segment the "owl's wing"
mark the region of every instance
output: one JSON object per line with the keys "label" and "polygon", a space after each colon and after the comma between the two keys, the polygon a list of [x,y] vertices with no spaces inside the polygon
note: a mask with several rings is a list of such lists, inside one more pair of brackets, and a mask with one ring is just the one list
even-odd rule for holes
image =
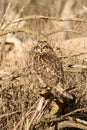
{"label": "owl's wing", "polygon": [[66,85],[64,77],[64,73],[62,64],[61,60],[57,57],[55,55],[54,59],[55,57],[55,65],[56,63],[55,67],[57,74],[59,78],[59,80],[57,86],[54,86],[53,89],[55,89],[56,94],[60,96],[58,97],[62,97],[66,99],[71,99],[72,101],[73,97],[71,94],[68,94],[70,93],[66,91]]}
{"label": "owl's wing", "polygon": [[52,57],[54,58],[55,66],[55,70],[60,81],[63,83],[65,82],[64,75],[64,73],[62,63],[60,59],[55,55]]}

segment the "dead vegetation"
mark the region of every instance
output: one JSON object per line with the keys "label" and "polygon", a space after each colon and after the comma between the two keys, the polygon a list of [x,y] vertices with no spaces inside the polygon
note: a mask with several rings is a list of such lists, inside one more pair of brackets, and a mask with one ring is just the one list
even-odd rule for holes
{"label": "dead vegetation", "polygon": [[[87,4],[86,0],[54,0],[21,0],[21,2],[16,0],[1,0],[0,3],[0,129],[3,130],[53,130],[62,129],[66,130],[71,129],[77,129],[77,130],[81,129],[86,130],[87,128],[87,28],[86,30],[87,22]],[[61,58],[63,65],[67,87],[66,89],[75,96],[75,101],[66,103],[62,106],[57,106],[54,100],[44,99],[38,92],[38,86],[41,85],[36,74],[32,69],[31,64],[31,58],[29,53],[32,47],[37,41],[38,39],[43,40],[47,40],[51,45],[54,49],[57,55]]]}

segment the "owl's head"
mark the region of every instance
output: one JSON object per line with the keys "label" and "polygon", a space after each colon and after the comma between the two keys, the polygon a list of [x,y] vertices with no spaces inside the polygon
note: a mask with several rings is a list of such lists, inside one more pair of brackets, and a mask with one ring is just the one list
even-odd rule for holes
{"label": "owl's head", "polygon": [[43,55],[48,53],[52,51],[53,50],[51,46],[46,42],[45,41],[43,42],[39,41],[38,43],[34,48],[34,52],[36,52],[38,54]]}

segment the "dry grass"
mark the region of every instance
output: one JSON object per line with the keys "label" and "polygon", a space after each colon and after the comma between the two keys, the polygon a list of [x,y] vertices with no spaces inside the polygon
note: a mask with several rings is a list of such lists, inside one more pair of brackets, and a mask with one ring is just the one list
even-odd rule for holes
{"label": "dry grass", "polygon": [[[76,1],[78,0],[66,0],[66,2],[63,0],[37,0],[39,1],[33,0],[21,0],[21,2],[16,0],[1,0],[0,3],[0,63],[0,130],[33,130],[34,128],[37,130],[45,130],[43,129],[52,130],[57,129],[62,129],[67,127],[80,129],[87,129],[87,69],[87,32],[86,28],[87,24],[87,10],[86,6],[87,4],[86,0],[82,1],[82,0]],[[31,67],[31,58],[29,54],[32,47],[38,39],[43,40],[47,40],[51,45],[54,49],[56,53],[62,60],[65,74],[65,78],[68,91],[77,97],[74,104],[69,103],[69,108],[63,107],[61,114],[57,114],[58,117],[54,117],[53,113],[59,112],[60,108],[56,105],[54,101],[46,100],[38,94],[38,86],[42,85],[39,83],[37,75],[33,71]],[[52,103],[53,103],[56,109],[55,111],[52,107]],[[58,121],[58,126],[56,125]]]}

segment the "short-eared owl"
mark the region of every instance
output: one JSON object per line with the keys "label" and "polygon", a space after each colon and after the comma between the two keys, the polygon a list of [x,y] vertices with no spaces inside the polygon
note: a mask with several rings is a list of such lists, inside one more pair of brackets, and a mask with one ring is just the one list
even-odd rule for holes
{"label": "short-eared owl", "polygon": [[57,96],[57,93],[59,97],[63,97],[67,98],[72,99],[72,97],[69,93],[65,91],[66,87],[65,89],[64,76],[61,60],[60,62],[60,60],[55,53],[52,48],[48,43],[44,41],[45,42],[38,41],[38,43],[34,46],[32,50],[33,60],[33,68],[36,72],[46,85],[48,87],[56,93]]}

